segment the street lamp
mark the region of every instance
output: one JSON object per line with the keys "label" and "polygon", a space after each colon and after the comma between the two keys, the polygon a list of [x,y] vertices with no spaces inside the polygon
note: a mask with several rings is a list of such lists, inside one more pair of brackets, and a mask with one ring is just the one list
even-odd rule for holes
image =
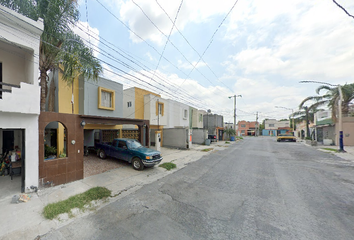
{"label": "street lamp", "polygon": [[294,126],[295,128],[294,124],[294,120],[293,109],[280,106],[275,106],[275,108],[282,108],[287,110],[291,110],[292,112],[292,125],[293,133],[295,129]]}
{"label": "street lamp", "polygon": [[234,99],[234,129],[236,133],[236,98],[238,97],[242,97],[242,95],[233,95],[235,96],[229,96],[229,100],[230,99],[233,97]]}
{"label": "street lamp", "polygon": [[330,86],[338,87],[339,94],[338,105],[338,114],[339,120],[338,118],[339,126],[339,151],[341,152],[345,152],[344,148],[343,139],[343,128],[342,111],[342,107],[343,95],[341,85],[336,85],[324,82],[316,81],[300,81],[300,83],[315,83],[322,84]]}

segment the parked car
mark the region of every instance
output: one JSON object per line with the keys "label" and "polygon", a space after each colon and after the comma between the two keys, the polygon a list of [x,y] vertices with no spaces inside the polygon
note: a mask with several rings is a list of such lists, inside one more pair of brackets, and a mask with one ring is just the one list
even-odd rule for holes
{"label": "parked car", "polygon": [[133,168],[136,170],[142,170],[146,167],[152,167],[155,165],[160,163],[163,159],[160,152],[155,150],[143,147],[139,142],[133,139],[126,139],[120,138],[122,139],[114,139],[112,143],[96,143],[97,154],[101,159],[105,159],[107,156],[127,161],[132,164]]}
{"label": "parked car", "polygon": [[278,135],[277,138],[277,142],[283,142],[287,141],[292,142],[296,142],[296,138],[292,132],[290,133],[283,133]]}
{"label": "parked car", "polygon": [[209,138],[211,142],[217,142],[217,138],[216,135],[208,135],[208,140]]}

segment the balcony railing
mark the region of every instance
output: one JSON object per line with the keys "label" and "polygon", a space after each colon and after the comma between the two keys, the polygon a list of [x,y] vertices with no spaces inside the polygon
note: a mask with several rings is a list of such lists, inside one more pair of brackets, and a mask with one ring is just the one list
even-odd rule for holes
{"label": "balcony railing", "polygon": [[16,85],[2,82],[0,82],[0,99],[2,99],[2,94],[3,92],[7,92],[11,93],[13,91],[10,89],[3,89],[3,86],[13,87],[18,88],[20,88],[20,85]]}

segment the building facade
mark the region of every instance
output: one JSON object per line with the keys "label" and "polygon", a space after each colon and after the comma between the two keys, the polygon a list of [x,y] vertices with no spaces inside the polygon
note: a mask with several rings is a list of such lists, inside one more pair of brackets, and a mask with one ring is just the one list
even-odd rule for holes
{"label": "building facade", "polygon": [[42,20],[34,21],[0,5],[0,25],[2,29],[0,41],[0,154],[4,155],[9,152],[16,155],[16,159],[21,161],[16,161],[17,167],[21,173],[21,189],[16,189],[23,192],[31,191],[31,187],[38,187],[38,120],[40,112],[40,88],[38,84],[38,70],[40,38],[43,28],[43,24]]}
{"label": "building facade", "polygon": [[262,135],[265,136],[277,136],[277,130],[280,128],[290,128],[290,120],[283,120],[279,121],[275,119],[268,119],[264,120],[264,128],[262,131]]}
{"label": "building facade", "polygon": [[215,114],[208,114],[208,113],[203,115],[203,128],[208,130],[208,134],[215,135],[216,135],[218,140],[224,140],[224,136],[223,132],[224,128],[224,120],[223,116]]}

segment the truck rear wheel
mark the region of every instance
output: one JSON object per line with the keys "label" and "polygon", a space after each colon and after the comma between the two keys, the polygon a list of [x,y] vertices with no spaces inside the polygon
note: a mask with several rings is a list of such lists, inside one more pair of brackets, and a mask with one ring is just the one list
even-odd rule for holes
{"label": "truck rear wheel", "polygon": [[104,150],[99,150],[99,156],[101,159],[105,159],[107,156]]}
{"label": "truck rear wheel", "polygon": [[144,169],[144,166],[141,160],[142,159],[140,159],[136,157],[132,159],[132,165],[134,169],[140,171]]}

